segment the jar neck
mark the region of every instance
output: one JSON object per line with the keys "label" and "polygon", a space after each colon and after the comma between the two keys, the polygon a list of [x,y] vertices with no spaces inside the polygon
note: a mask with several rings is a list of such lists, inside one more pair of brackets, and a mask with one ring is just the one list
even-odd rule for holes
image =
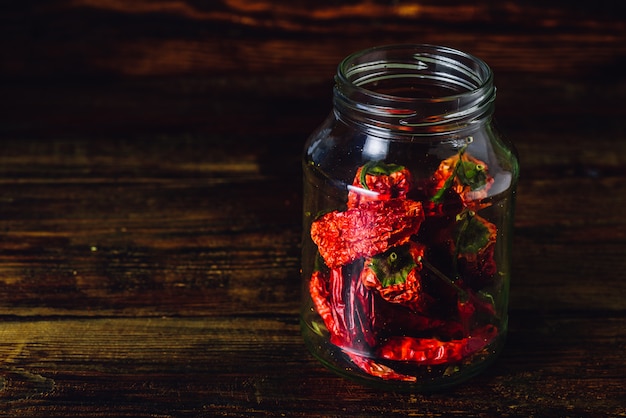
{"label": "jar neck", "polygon": [[349,123],[354,123],[380,136],[432,136],[458,134],[472,130],[492,118],[495,95],[492,71],[485,62],[468,54],[450,48],[427,45],[393,45],[369,49],[350,55],[339,64],[335,79],[334,96],[334,106],[337,117]]}

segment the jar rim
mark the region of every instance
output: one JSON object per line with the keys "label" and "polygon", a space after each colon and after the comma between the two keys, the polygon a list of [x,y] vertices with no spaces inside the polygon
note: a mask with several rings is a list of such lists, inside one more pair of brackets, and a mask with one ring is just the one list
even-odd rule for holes
{"label": "jar rim", "polygon": [[382,135],[397,133],[412,135],[430,135],[463,131],[476,125],[492,114],[495,95],[492,70],[484,61],[472,55],[449,47],[426,44],[395,44],[375,47],[356,52],[348,56],[339,64],[335,78],[334,99],[335,108],[340,118],[359,124]]}
{"label": "jar rim", "polygon": [[[390,44],[388,45],[376,46],[352,53],[343,59],[337,67],[336,81],[349,85],[365,94],[390,100],[396,100],[402,102],[442,101],[453,101],[491,86],[493,82],[493,72],[487,63],[476,56],[451,47],[428,44]],[[407,97],[384,93],[362,86],[371,82],[371,78],[353,80],[353,76],[363,70],[380,70],[393,67],[394,63],[387,58],[397,55],[401,57],[406,53],[416,61],[403,63],[401,68],[417,71],[421,71],[427,68],[429,64],[441,64],[456,70],[469,78],[465,82],[457,77],[453,78],[446,78],[442,81],[454,82],[466,89],[454,94],[442,95],[435,97]],[[381,59],[381,55],[385,55],[386,60]],[[378,57],[375,61],[368,57]],[[470,68],[469,64],[473,64],[474,68]],[[470,84],[471,80],[475,84]]]}

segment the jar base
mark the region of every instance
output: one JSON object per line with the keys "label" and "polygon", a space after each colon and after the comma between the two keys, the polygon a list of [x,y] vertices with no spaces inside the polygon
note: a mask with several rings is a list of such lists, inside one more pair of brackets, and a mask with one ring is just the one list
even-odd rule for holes
{"label": "jar base", "polygon": [[[481,350],[459,361],[454,361],[437,365],[420,365],[415,363],[402,361],[385,361],[383,365],[377,358],[374,368],[378,369],[383,368],[390,370],[398,374],[402,378],[395,378],[391,377],[383,378],[367,373],[357,364],[351,358],[351,354],[330,342],[328,336],[321,334],[301,319],[301,328],[305,343],[309,351],[328,369],[338,375],[364,385],[378,389],[401,392],[425,393],[440,392],[461,384],[481,373],[495,361],[502,349],[506,338],[506,326],[492,342]],[[372,359],[357,356],[366,363],[371,364]]]}

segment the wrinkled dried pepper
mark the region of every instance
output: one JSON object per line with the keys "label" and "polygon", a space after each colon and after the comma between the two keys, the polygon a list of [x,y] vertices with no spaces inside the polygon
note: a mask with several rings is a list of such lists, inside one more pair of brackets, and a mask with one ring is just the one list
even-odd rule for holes
{"label": "wrinkled dried pepper", "polygon": [[420,272],[422,268],[421,261],[424,254],[424,247],[413,242],[404,246],[395,247],[387,252],[371,258],[366,261],[360,277],[366,287],[377,290],[381,297],[388,302],[406,306],[417,312],[423,311],[431,298],[423,292]]}
{"label": "wrinkled dried pepper", "polygon": [[445,192],[449,189],[454,190],[461,198],[464,204],[468,207],[472,207],[478,202],[486,197],[490,188],[494,181],[487,169],[487,165],[483,162],[467,154],[464,147],[459,153],[441,162],[437,170],[433,175],[433,183],[432,187],[434,194],[431,200],[437,203],[441,202]]}
{"label": "wrinkled dried pepper", "polygon": [[370,162],[359,168],[354,178],[352,185],[349,189],[347,207],[352,208],[356,207],[365,202],[370,201],[388,200],[394,198],[401,199],[405,198],[410,188],[410,174],[408,170],[402,166],[391,164],[381,164],[377,162]]}
{"label": "wrinkled dried pepper", "polygon": [[421,203],[416,201],[399,199],[378,201],[367,201],[354,208],[350,208],[345,211],[334,211],[324,215],[311,225],[311,236],[326,264],[332,268],[345,265],[363,257],[369,257],[379,254],[396,245],[402,245],[408,242],[411,236],[417,232],[424,217]]}
{"label": "wrinkled dried pepper", "polygon": [[497,334],[497,329],[492,325],[488,325],[481,328],[474,330],[473,335],[457,340],[446,341],[430,338],[418,338],[403,336],[392,337],[381,346],[378,352],[379,356],[388,360],[392,360],[413,362],[425,365],[435,365],[459,361],[476,352],[482,349],[490,343]]}

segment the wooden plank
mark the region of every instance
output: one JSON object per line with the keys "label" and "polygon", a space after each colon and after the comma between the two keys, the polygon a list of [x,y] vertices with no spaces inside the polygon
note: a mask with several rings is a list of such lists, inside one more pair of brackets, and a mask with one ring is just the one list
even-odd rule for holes
{"label": "wooden plank", "polygon": [[[331,75],[337,62],[349,53],[377,44],[404,42],[432,43],[452,46],[481,56],[500,72],[531,73],[558,72],[562,75],[585,72],[602,67],[619,74],[619,60],[626,52],[624,17],[626,13],[621,4],[604,2],[602,8],[595,4],[549,5],[523,1],[505,3],[479,2],[473,5],[454,3],[442,5],[438,2],[400,3],[361,1],[342,6],[326,2],[310,4],[303,2],[287,5],[263,2],[218,2],[200,5],[187,1],[139,1],[76,0],[71,2],[49,2],[45,7],[27,2],[8,11],[3,18],[14,38],[6,45],[12,58],[2,63],[3,73],[21,77],[27,74],[48,77],[55,74],[81,75],[99,73],[143,75],[188,74],[274,74],[287,72],[298,77],[317,78],[322,74]],[[32,44],[29,30],[31,26],[43,34]],[[43,67],[30,65],[34,56],[47,64]]]}
{"label": "wooden plank", "polygon": [[[33,416],[95,416],[99,414],[125,416],[206,416],[261,414],[265,416],[297,416],[351,414],[374,416],[384,411],[392,416],[444,413],[451,416],[479,416],[483,415],[516,416],[548,415],[565,411],[574,416],[593,414],[617,416],[626,413],[622,398],[626,372],[621,356],[626,326],[623,317],[603,318],[584,317],[570,318],[521,313],[512,318],[510,337],[502,357],[485,373],[451,394],[420,395],[386,393],[360,386],[330,374],[307,353],[301,341],[296,320],[293,316],[193,318],[46,319],[25,321],[4,320],[0,329],[4,343],[0,344],[2,389],[0,396],[5,406],[17,414]],[[607,349],[598,357],[599,342]]]}
{"label": "wooden plank", "polygon": [[[299,146],[288,147],[275,156],[285,164],[270,168],[260,163],[259,154],[268,143],[249,140],[232,152],[217,151],[216,144],[198,137],[170,137],[154,141],[87,141],[80,139],[53,141],[10,141],[1,159],[2,197],[0,224],[4,233],[1,241],[0,312],[8,315],[134,313],[213,315],[226,312],[296,312],[299,299],[300,186]],[[524,163],[518,194],[511,301],[512,309],[528,309],[537,306],[550,310],[624,310],[623,247],[626,237],[626,225],[620,210],[626,193],[620,151],[607,159],[602,149],[584,147],[582,133],[571,143],[544,139],[545,133],[536,133],[517,145]],[[624,144],[600,137],[594,143],[618,151]]]}

